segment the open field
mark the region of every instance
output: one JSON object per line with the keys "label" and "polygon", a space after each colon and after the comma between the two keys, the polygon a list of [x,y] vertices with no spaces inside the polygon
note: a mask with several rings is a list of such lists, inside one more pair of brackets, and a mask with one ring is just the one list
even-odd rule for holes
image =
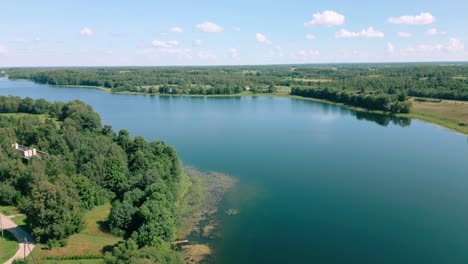
{"label": "open field", "polygon": [[79,259],[77,260],[46,260],[43,262],[41,263],[48,264],[101,264],[105,262],[101,259]]}
{"label": "open field", "polygon": [[[437,124],[445,127],[459,132],[468,135],[468,102],[458,101],[443,100],[440,102],[419,102],[413,101],[412,113],[409,116],[428,122]],[[462,123],[466,125],[463,126],[459,125]]]}
{"label": "open field", "polygon": [[47,116],[49,115],[41,114],[37,114],[19,113],[0,113],[1,116],[11,117],[15,117],[19,118],[27,116],[33,116],[38,117],[41,122],[45,122],[46,119],[51,117]]}
{"label": "open field", "polygon": [[[105,232],[100,229],[99,223],[106,220],[111,208],[111,204],[106,204],[95,208],[89,212],[86,213],[84,218],[86,221],[86,227],[81,233],[73,235],[67,240],[67,246],[60,248],[55,248],[51,250],[44,249],[44,246],[39,246],[41,249],[34,253],[41,258],[50,257],[63,257],[76,256],[93,255],[93,256],[102,254],[102,249],[106,246],[115,245],[121,238]],[[92,262],[83,262],[87,264]],[[76,264],[80,262],[72,262]]]}

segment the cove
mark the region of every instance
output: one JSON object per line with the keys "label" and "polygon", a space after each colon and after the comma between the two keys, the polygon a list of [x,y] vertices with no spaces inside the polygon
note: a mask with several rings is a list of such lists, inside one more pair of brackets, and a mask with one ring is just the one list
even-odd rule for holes
{"label": "cove", "polygon": [[103,123],[112,125],[115,131],[126,127],[133,136],[142,135],[149,139],[160,139],[175,147],[185,164],[206,171],[217,171],[236,177],[239,183],[224,199],[221,212],[233,207],[240,212],[236,215],[222,214],[223,238],[216,243],[217,262],[222,263],[466,263],[468,259],[468,142],[466,137],[438,127],[415,120],[396,119],[387,116],[358,113],[332,105],[288,98],[250,97],[205,98],[201,97],[168,97],[108,94],[97,89],[53,87],[35,84],[31,82],[0,79],[0,95],[14,95],[58,101],[81,100],[92,106],[103,118]]}

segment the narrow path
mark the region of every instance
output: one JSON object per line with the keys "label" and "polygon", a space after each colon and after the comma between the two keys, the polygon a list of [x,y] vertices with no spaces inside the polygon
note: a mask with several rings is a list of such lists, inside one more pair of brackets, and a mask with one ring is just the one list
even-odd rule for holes
{"label": "narrow path", "polygon": [[[7,216],[0,214],[0,219],[4,230],[11,233],[18,240],[19,248],[15,255],[3,264],[10,264],[16,259],[21,259],[30,254],[34,247],[35,247],[35,243],[32,237],[20,227],[16,224]],[[29,246],[28,248],[24,243],[25,239],[28,242]]]}

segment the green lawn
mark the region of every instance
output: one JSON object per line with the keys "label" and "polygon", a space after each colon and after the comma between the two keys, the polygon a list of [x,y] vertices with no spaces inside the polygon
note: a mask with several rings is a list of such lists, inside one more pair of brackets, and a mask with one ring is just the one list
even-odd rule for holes
{"label": "green lawn", "polygon": [[81,259],[79,260],[46,260],[40,263],[49,264],[101,264],[105,262],[101,259]]}
{"label": "green lawn", "polygon": [[437,103],[433,102],[413,102],[412,112],[408,115],[411,117],[417,118],[424,121],[437,124],[459,132],[468,135],[468,126],[460,126],[460,123],[468,124],[468,102],[445,100],[441,100],[443,101]]}
{"label": "green lawn", "polygon": [[[71,256],[94,255],[100,255],[102,249],[106,246],[113,245],[122,239],[122,238],[102,231],[99,226],[99,222],[106,220],[110,211],[111,206],[109,203],[95,208],[89,212],[86,213],[84,218],[86,222],[86,227],[81,233],[73,235],[67,240],[67,247],[55,248],[51,250],[42,249],[43,245],[39,245],[40,249],[37,253],[43,260],[46,257],[66,257]],[[87,259],[82,261],[88,261]]]}
{"label": "green lawn", "polygon": [[4,206],[0,205],[0,213],[1,213],[5,215],[13,215],[20,214],[19,210],[14,206]]}
{"label": "green lawn", "polygon": [[7,231],[4,231],[4,236],[2,237],[0,232],[0,263],[4,263],[5,261],[9,259],[15,254],[19,247],[17,241],[13,235]]}

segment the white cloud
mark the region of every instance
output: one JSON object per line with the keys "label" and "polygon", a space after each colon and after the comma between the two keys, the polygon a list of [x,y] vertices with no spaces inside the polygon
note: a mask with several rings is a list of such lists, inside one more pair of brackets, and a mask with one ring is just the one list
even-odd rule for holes
{"label": "white cloud", "polygon": [[445,45],[444,49],[449,52],[457,52],[464,51],[464,44],[458,39],[454,38],[450,38],[449,41],[450,42],[446,45]]}
{"label": "white cloud", "polygon": [[417,25],[423,25],[430,24],[434,22],[435,22],[435,18],[432,14],[423,12],[418,15],[414,16],[404,15],[406,16],[394,17],[390,17],[388,20],[389,23],[396,24]]}
{"label": "white cloud", "polygon": [[183,33],[183,29],[179,27],[173,27],[169,29],[170,32],[175,33]]}
{"label": "white cloud", "polygon": [[154,40],[151,42],[154,47],[161,48],[171,48],[179,45],[179,42],[177,41],[171,40],[173,41],[166,41]]}
{"label": "white cloud", "polygon": [[317,50],[311,49],[300,49],[302,50],[297,50],[294,54],[290,54],[293,59],[298,59],[305,62],[309,62],[312,60],[317,59],[317,58],[320,54]]}
{"label": "white cloud", "polygon": [[233,27],[232,29],[234,30],[232,31],[239,32],[241,31],[241,28],[239,27]]}
{"label": "white cloud", "polygon": [[369,28],[361,30],[360,32],[353,32],[343,29],[339,30],[341,31],[336,32],[335,37],[338,38],[353,38],[357,37],[374,38],[380,38],[384,37],[384,33],[381,32],[376,30],[372,27],[369,27]]}
{"label": "white cloud", "polygon": [[82,36],[89,37],[93,35],[93,30],[91,28],[85,27],[83,28],[79,31]]}
{"label": "white cloud", "polygon": [[193,45],[195,46],[199,46],[203,45],[203,41],[199,39],[198,39],[194,41]]}
{"label": "white cloud", "polygon": [[265,43],[263,44],[271,45],[272,43],[266,36],[261,33],[256,33],[256,41],[259,43]]}
{"label": "white cloud", "polygon": [[425,53],[442,52],[455,53],[464,52],[465,50],[464,44],[458,39],[456,38],[450,38],[447,44],[422,44],[418,46],[415,48],[411,47],[404,50],[403,52],[406,53]]}
{"label": "white cloud", "polygon": [[220,26],[214,23],[210,22],[207,21],[196,25],[196,28],[201,31],[204,32],[212,33],[216,33],[223,32],[224,31],[223,27]]}
{"label": "white cloud", "polygon": [[441,32],[439,31],[435,28],[430,28],[432,29],[428,29],[426,32],[426,35],[432,36],[437,35],[444,35],[447,33],[445,32]]}
{"label": "white cloud", "polygon": [[214,60],[218,57],[213,53],[208,51],[201,51],[197,53],[198,58],[202,59],[203,60]]}
{"label": "white cloud", "polygon": [[438,33],[436,28],[432,28],[426,31],[427,36],[428,35],[436,35]]}
{"label": "white cloud", "polygon": [[234,59],[238,59],[238,50],[235,48],[232,48],[228,49],[228,52],[231,58]]}
{"label": "white cloud", "polygon": [[394,54],[395,52],[395,48],[393,44],[389,42],[387,44],[387,52],[390,54]]}
{"label": "white cloud", "polygon": [[404,38],[408,38],[412,36],[412,34],[407,32],[398,32],[398,36]]}
{"label": "white cloud", "polygon": [[311,40],[315,39],[317,37],[315,35],[311,34],[306,34],[305,37],[306,39]]}
{"label": "white cloud", "polygon": [[345,18],[344,16],[340,14],[335,12],[335,11],[328,10],[321,13],[314,13],[313,16],[313,20],[304,23],[304,26],[308,27],[317,26],[327,26],[329,27],[334,26],[341,25],[345,22]]}
{"label": "white cloud", "polygon": [[0,44],[0,55],[4,55],[8,53],[8,49],[4,46],[1,46]]}

